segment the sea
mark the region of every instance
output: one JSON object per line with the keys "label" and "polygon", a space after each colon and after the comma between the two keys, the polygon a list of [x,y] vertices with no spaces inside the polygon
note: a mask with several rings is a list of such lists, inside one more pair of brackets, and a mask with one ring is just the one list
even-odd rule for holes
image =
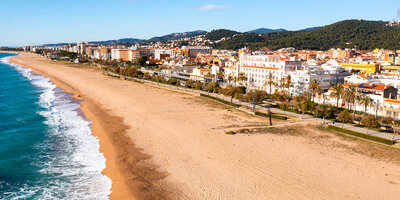
{"label": "sea", "polygon": [[0,199],[89,199],[107,199],[111,191],[111,180],[106,176],[102,174],[106,161],[104,156],[99,150],[99,140],[92,135],[91,123],[81,112],[79,102],[71,98],[71,94],[64,92],[45,77],[33,72],[29,69],[10,63],[9,58],[17,54],[0,53]]}

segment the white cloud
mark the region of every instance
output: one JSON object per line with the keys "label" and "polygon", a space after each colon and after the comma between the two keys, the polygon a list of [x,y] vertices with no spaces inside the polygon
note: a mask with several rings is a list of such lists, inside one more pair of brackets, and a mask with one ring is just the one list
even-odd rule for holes
{"label": "white cloud", "polygon": [[204,11],[208,11],[223,10],[229,10],[232,8],[228,6],[209,5],[205,5],[205,6],[198,7],[197,10]]}

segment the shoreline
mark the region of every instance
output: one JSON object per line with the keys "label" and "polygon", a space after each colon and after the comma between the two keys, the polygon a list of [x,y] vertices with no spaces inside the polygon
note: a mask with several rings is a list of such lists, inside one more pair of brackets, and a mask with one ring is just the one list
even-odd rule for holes
{"label": "shoreline", "polygon": [[[296,118],[291,122],[275,120],[274,124],[278,125],[277,132],[261,127],[268,126],[264,118],[233,110],[219,103],[189,93],[175,92],[164,88],[122,80],[104,75],[99,69],[80,64],[54,62],[29,52],[13,58],[19,65],[40,70],[58,86],[65,82],[76,98],[81,101],[82,111],[88,119],[92,121],[93,134],[99,134],[100,147],[106,158],[107,165],[103,173],[113,180],[111,199],[188,199],[263,199],[267,196],[273,199],[337,199],[392,199],[400,194],[396,189],[400,183],[400,175],[398,150],[365,141],[351,139],[320,130],[312,125],[294,123],[300,121]],[[230,135],[224,134],[228,130],[248,130],[249,127],[258,127],[259,133]],[[381,186],[381,191],[375,191],[377,185]],[[371,166],[366,163],[377,163]],[[117,182],[124,188],[118,187]]]}
{"label": "shoreline", "polygon": [[[113,132],[117,132],[121,133],[117,139],[121,141],[131,141],[125,134],[126,131],[129,127],[123,123],[123,118],[110,115],[108,110],[104,109],[100,104],[93,100],[84,97],[81,92],[55,77],[53,77],[31,66],[19,62],[14,59],[17,55],[10,58],[9,61],[14,64],[30,69],[34,72],[46,77],[59,88],[63,89],[63,92],[72,94],[71,98],[79,101],[80,109],[87,119],[91,121],[92,135],[99,139],[100,151],[106,159],[106,167],[101,173],[112,180],[111,194],[109,196],[110,199],[138,199],[131,188],[127,182],[125,173],[123,173],[118,165],[118,155],[115,142],[109,137]],[[24,53],[22,52],[18,52],[19,55]],[[128,146],[133,144],[124,144]],[[124,148],[122,145],[120,148]],[[10,52],[13,53],[17,53],[17,52]]]}

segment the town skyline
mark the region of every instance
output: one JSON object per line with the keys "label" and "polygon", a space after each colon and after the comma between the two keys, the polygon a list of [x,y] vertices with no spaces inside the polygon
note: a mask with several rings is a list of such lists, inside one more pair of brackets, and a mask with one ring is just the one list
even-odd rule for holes
{"label": "town skyline", "polygon": [[347,19],[379,20],[388,21],[396,18],[397,7],[388,8],[384,5],[395,5],[396,1],[388,0],[378,4],[358,1],[352,2],[338,1],[321,5],[316,1],[312,1],[300,3],[293,1],[289,1],[281,3],[264,1],[253,1],[254,5],[239,1],[235,2],[225,1],[195,1],[191,2],[171,1],[167,3],[162,1],[124,0],[118,0],[114,1],[104,0],[100,2],[88,1],[83,2],[77,1],[59,2],[55,3],[47,0],[41,0],[33,2],[21,0],[2,3],[0,10],[0,26],[7,27],[0,32],[0,46],[6,46],[15,47],[27,45],[36,45],[52,43],[87,41],[98,41],[125,38],[134,38],[147,39],[172,33],[200,30],[210,31],[216,29],[227,29],[244,32],[260,28],[295,30],[318,26],[323,26]]}

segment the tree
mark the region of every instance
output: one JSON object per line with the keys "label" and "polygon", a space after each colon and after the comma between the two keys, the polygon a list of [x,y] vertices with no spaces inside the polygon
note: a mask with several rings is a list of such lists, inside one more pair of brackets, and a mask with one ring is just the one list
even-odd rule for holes
{"label": "tree", "polygon": [[361,120],[361,124],[362,124],[367,127],[367,134],[369,133],[369,129],[372,127],[373,128],[377,128],[379,127],[379,123],[377,119],[372,115],[367,115],[369,116],[364,116]]}
{"label": "tree", "polygon": [[193,88],[194,86],[194,82],[191,80],[187,80],[185,84],[186,87],[189,88]]}
{"label": "tree", "polygon": [[[263,91],[255,90],[255,103],[259,103],[263,101],[266,97],[266,93]],[[244,96],[245,101],[250,102],[254,101],[253,100],[253,92],[247,92]]]}
{"label": "tree", "polygon": [[274,78],[272,73],[270,72],[267,77],[267,79],[264,85],[269,85],[269,95],[272,96],[272,85],[275,83],[273,79]]}
{"label": "tree", "polygon": [[336,85],[331,88],[332,90],[330,94],[330,97],[335,98],[337,102],[336,105],[336,107],[339,107],[339,101],[342,96],[343,90],[344,90],[343,86],[342,86],[339,84]]}
{"label": "tree", "polygon": [[213,83],[209,83],[206,87],[206,90],[209,92],[215,93],[219,92],[221,88],[218,83],[219,82],[211,82]]}
{"label": "tree", "polygon": [[208,73],[203,76],[207,79],[205,79],[206,81],[207,82],[211,80],[212,81],[213,74],[212,76],[211,72],[208,72]]}
{"label": "tree", "polygon": [[344,91],[343,98],[347,103],[348,110],[349,109],[350,109],[349,105],[352,104],[354,108],[355,111],[355,103],[358,91],[356,87],[353,85],[349,85]]}
{"label": "tree", "polygon": [[372,99],[368,96],[364,96],[366,97],[362,97],[359,101],[360,105],[364,106],[364,112],[366,112],[367,108],[368,107],[373,105]]}
{"label": "tree", "polygon": [[231,98],[231,101],[230,101],[232,104],[233,98],[234,98],[236,93],[239,92],[236,90],[238,89],[232,86],[233,85],[228,85],[227,87],[222,90],[223,94]]}
{"label": "tree", "polygon": [[291,93],[290,90],[291,85],[292,87],[291,75],[288,75],[286,79],[285,87],[286,85],[288,92],[288,98],[287,99],[289,103],[290,100]]}
{"label": "tree", "polygon": [[323,105],[318,105],[314,110],[314,114],[316,117],[320,117],[323,118],[323,124],[325,124],[325,118],[329,118],[332,117],[333,112],[332,111],[331,107],[330,107],[326,105],[322,104]]}
{"label": "tree", "polygon": [[301,117],[302,120],[304,115],[304,114],[310,110],[311,104],[312,102],[308,99],[303,96],[300,96],[300,97],[296,99],[295,104],[298,110],[300,110],[302,114]]}
{"label": "tree", "polygon": [[381,124],[382,122],[385,126],[385,129],[388,130],[388,126],[389,126],[394,123],[392,122],[394,121],[392,117],[385,117],[381,119]]}
{"label": "tree", "polygon": [[309,87],[309,88],[311,91],[312,97],[312,101],[314,101],[314,98],[316,94],[320,87],[318,81],[315,79],[313,79],[310,84]]}
{"label": "tree", "polygon": [[342,127],[343,129],[343,124],[345,123],[349,123],[353,122],[353,120],[351,114],[346,110],[342,110],[344,111],[341,111],[337,117],[338,121],[342,122]]}
{"label": "tree", "polygon": [[200,82],[195,82],[194,84],[194,88],[200,90],[202,90],[203,86],[204,85]]}
{"label": "tree", "polygon": [[279,103],[279,108],[284,111],[284,114],[286,114],[286,110],[289,109],[289,105],[286,103],[281,103],[280,105]]}
{"label": "tree", "polygon": [[152,78],[151,77],[149,73],[147,72],[144,73],[144,78],[148,80]]}
{"label": "tree", "polygon": [[220,78],[222,79],[224,77],[224,73],[222,71],[218,71],[216,74],[217,79],[221,79]]}
{"label": "tree", "polygon": [[168,84],[174,85],[178,84],[176,83],[178,82],[176,78],[171,78],[168,80]]}
{"label": "tree", "polygon": [[135,60],[134,64],[140,67],[142,67],[146,66],[147,58],[147,56],[141,56]]}
{"label": "tree", "polygon": [[237,80],[240,81],[244,82],[248,80],[247,76],[245,75],[246,74],[242,72],[238,74]]}
{"label": "tree", "polygon": [[227,79],[230,84],[234,79],[235,78],[231,75],[228,75]]}

